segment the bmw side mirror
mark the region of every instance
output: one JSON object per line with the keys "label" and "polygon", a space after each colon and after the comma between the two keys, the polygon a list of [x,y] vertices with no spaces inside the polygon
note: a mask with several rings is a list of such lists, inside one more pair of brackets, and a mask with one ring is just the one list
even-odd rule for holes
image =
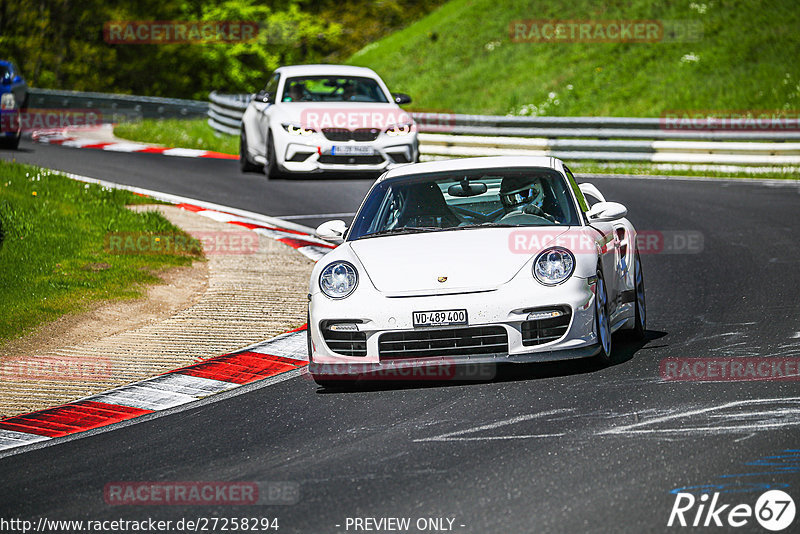
{"label": "bmw side mirror", "polygon": [[326,241],[337,244],[341,244],[344,239],[344,235],[347,229],[346,223],[341,220],[331,220],[333,221],[328,221],[318,226],[315,232],[315,236]]}
{"label": "bmw side mirror", "polygon": [[409,95],[402,93],[393,93],[394,102],[398,105],[403,105],[411,103],[413,101]]}
{"label": "bmw side mirror", "polygon": [[268,103],[271,101],[272,97],[271,93],[261,90],[263,91],[259,91],[255,96],[255,99],[257,102]]}
{"label": "bmw side mirror", "polygon": [[598,202],[587,212],[587,216],[591,222],[607,222],[617,220],[623,218],[627,213],[627,208],[622,204],[614,202]]}

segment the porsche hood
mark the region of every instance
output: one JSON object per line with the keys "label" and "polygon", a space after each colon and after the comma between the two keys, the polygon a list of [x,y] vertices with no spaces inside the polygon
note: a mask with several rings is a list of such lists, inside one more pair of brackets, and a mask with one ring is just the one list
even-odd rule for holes
{"label": "porsche hood", "polygon": [[[495,228],[455,230],[359,239],[348,243],[377,290],[391,296],[402,296],[442,294],[493,290],[512,279],[533,256],[545,248],[554,240],[568,231],[569,227],[553,227],[529,228]],[[523,250],[516,247],[514,241],[522,230],[530,243],[534,245]]]}

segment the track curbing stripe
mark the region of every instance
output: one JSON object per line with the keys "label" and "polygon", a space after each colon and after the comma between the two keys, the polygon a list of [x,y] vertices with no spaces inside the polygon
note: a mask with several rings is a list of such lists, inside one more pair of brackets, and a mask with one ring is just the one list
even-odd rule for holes
{"label": "track curbing stripe", "polygon": [[[180,406],[293,371],[307,367],[306,324],[275,337],[237,351],[212,358],[150,378],[77,400],[63,405],[0,420],[0,451],[6,450],[106,427],[160,411],[173,409]],[[267,226],[250,217],[235,214],[223,209],[211,209],[183,201],[173,200],[177,207],[217,220],[244,227],[294,248],[315,261],[335,247],[299,229],[282,227],[283,220],[267,218],[273,226]],[[99,149],[111,143],[93,145]],[[143,196],[150,192],[133,191]],[[67,175],[77,179],[96,180]]]}

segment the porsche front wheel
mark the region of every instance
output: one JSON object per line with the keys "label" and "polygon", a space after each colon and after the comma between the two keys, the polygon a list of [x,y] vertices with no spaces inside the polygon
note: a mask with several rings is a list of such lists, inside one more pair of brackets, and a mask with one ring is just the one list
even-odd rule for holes
{"label": "porsche front wheel", "polygon": [[610,319],[608,312],[608,301],[607,292],[602,272],[599,268],[596,275],[597,279],[595,287],[595,324],[600,351],[598,355],[599,359],[605,364],[612,364],[612,337]]}

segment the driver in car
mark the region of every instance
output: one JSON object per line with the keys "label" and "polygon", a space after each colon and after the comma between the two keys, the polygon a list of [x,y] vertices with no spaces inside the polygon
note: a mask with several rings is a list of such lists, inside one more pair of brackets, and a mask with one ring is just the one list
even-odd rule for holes
{"label": "driver in car", "polygon": [[342,94],[342,100],[347,101],[352,101],[357,94],[356,87],[354,83],[349,83],[344,86]]}
{"label": "driver in car", "polygon": [[555,223],[555,218],[544,211],[543,206],[545,198],[543,185],[540,178],[512,177],[507,177],[502,180],[500,191],[500,199],[503,206],[504,214],[501,221],[513,224],[516,219],[520,223],[524,223],[528,215],[536,216]]}
{"label": "driver in car", "polygon": [[296,82],[291,85],[289,89],[290,101],[296,102],[303,101],[304,98],[305,88],[304,84],[301,82]]}

